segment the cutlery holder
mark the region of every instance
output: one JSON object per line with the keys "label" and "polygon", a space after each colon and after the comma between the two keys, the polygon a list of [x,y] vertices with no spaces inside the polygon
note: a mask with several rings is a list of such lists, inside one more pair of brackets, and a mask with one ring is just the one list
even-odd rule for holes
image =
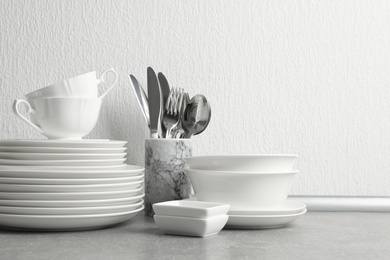
{"label": "cutlery holder", "polygon": [[175,200],[179,200],[189,198],[192,191],[192,189],[189,178],[184,170],[185,164],[184,158],[187,157],[192,156],[192,143],[190,139],[145,139],[145,215],[152,216],[155,214],[152,208],[153,203]]}

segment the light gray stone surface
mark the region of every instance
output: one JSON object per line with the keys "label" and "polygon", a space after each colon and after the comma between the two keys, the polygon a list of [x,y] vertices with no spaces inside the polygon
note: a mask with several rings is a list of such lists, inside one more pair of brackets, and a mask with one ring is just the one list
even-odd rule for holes
{"label": "light gray stone surface", "polygon": [[126,223],[110,228],[92,231],[78,232],[32,233],[0,230],[0,259],[127,259],[293,259],[388,259],[390,255],[390,215],[385,213],[362,213],[310,212],[284,228],[269,230],[253,230],[249,231],[233,230],[222,230],[218,235],[206,238],[198,238],[164,235],[157,227],[151,217],[146,217],[141,213],[136,217]]}
{"label": "light gray stone surface", "polygon": [[184,170],[185,164],[184,158],[187,157],[192,156],[192,143],[190,139],[146,139],[145,144],[145,214],[149,216],[154,215],[152,205],[159,202],[185,199],[190,197],[191,189],[191,185],[188,177]]}

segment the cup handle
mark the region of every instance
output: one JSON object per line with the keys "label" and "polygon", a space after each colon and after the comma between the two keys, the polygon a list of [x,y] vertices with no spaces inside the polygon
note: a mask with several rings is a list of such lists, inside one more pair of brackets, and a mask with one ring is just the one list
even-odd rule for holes
{"label": "cup handle", "polygon": [[32,109],[30,104],[27,101],[18,99],[19,100],[14,100],[13,107],[13,111],[17,117],[18,117],[23,121],[25,122],[41,134],[43,133],[42,129],[36,125],[34,124],[20,113],[18,109],[18,108],[20,104],[24,104],[26,105],[28,109],[27,113],[29,114],[35,112],[34,109]]}
{"label": "cup handle", "polygon": [[118,75],[116,71],[112,68],[105,70],[100,77],[98,81],[98,84],[102,83],[106,83],[105,80],[105,75],[110,72],[114,74],[115,75],[115,79],[113,83],[99,98],[99,99],[103,99],[108,93],[114,87],[118,80]]}

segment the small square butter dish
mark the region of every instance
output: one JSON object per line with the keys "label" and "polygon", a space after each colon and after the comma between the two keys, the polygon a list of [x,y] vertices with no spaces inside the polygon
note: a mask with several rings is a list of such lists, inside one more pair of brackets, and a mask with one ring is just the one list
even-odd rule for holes
{"label": "small square butter dish", "polygon": [[198,201],[186,200],[173,200],[175,201],[170,201],[158,203],[153,204],[153,208],[154,212],[159,215],[195,218],[208,218],[221,215],[226,215],[230,208],[230,204],[223,204],[219,203]]}

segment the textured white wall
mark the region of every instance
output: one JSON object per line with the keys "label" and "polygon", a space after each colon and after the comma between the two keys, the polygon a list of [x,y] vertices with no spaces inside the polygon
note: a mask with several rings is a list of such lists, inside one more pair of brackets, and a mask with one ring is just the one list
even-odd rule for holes
{"label": "textured white wall", "polygon": [[193,138],[195,154],[296,153],[301,155],[298,166],[302,171],[293,182],[292,194],[331,195],[390,195],[390,72],[390,1],[343,0],[325,1],[276,1],[272,0],[238,1],[231,0],[121,1],[32,1],[2,0],[0,4],[0,88],[1,92],[0,113],[1,139],[16,138],[42,138],[12,114],[11,105],[13,99],[22,98],[24,94],[57,81],[93,70],[101,71],[112,66],[120,73],[119,85],[105,99],[99,123],[89,137],[129,140],[130,163],[143,164],[144,149],[143,144],[147,131],[142,115],[128,81],[127,74],[132,73],[146,86],[146,67],[150,65],[157,71],[163,71],[172,85],[186,88],[193,95],[199,93],[206,95],[212,104],[213,117],[208,129],[202,134]]}

